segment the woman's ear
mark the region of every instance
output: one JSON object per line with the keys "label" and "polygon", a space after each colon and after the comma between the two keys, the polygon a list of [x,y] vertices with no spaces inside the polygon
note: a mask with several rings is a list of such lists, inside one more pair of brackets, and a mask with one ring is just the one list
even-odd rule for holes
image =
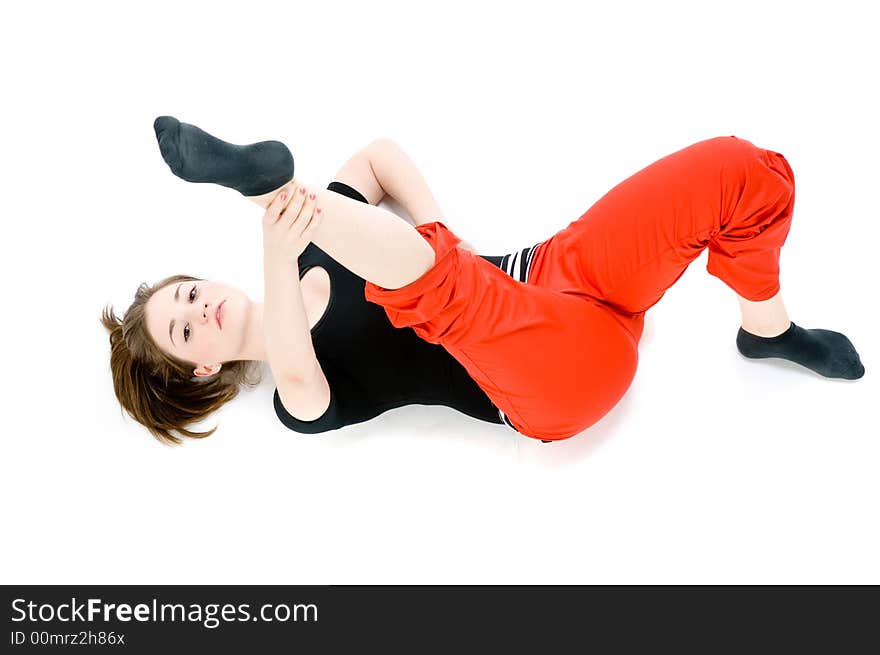
{"label": "woman's ear", "polygon": [[201,366],[194,370],[194,375],[199,377],[203,377],[213,375],[220,371],[222,364],[213,364],[215,365]]}

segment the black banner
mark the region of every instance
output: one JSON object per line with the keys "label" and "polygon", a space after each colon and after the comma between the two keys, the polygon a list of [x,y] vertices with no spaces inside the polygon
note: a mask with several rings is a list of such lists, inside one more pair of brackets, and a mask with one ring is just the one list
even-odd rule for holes
{"label": "black banner", "polygon": [[6,627],[2,652],[79,652],[176,653],[220,649],[224,652],[292,653],[374,648],[415,653],[439,648],[459,652],[496,648],[504,643],[548,653],[601,644],[625,651],[643,647],[646,641],[656,646],[693,647],[706,653],[732,648],[762,651],[768,647],[787,652],[797,643],[838,652],[859,652],[876,648],[875,620],[880,604],[876,587],[718,587],[446,586],[8,586],[0,587]]}

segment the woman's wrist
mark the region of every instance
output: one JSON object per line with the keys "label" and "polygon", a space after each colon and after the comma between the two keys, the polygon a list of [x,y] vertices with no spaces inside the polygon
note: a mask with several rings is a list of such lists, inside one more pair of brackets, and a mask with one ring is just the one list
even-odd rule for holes
{"label": "woman's wrist", "polygon": [[268,248],[264,248],[264,274],[268,275],[279,274],[287,275],[295,271],[298,267],[298,256],[292,256],[288,253],[276,249]]}

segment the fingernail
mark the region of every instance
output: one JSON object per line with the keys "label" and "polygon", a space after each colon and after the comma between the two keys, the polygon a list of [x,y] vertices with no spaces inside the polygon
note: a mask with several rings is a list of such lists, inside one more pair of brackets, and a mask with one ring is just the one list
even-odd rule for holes
{"label": "fingernail", "polygon": [[316,211],[316,213],[321,213],[322,209],[320,208],[319,207]]}
{"label": "fingernail", "polygon": [[282,191],[280,194],[280,199],[282,202],[286,200],[287,198],[287,193],[286,191]]}
{"label": "fingernail", "polygon": [[310,194],[309,197],[310,200],[312,200],[316,197],[315,196],[314,194]]}
{"label": "fingernail", "polygon": [[301,194],[304,194],[305,192],[305,188],[303,187],[302,186],[299,190]]}

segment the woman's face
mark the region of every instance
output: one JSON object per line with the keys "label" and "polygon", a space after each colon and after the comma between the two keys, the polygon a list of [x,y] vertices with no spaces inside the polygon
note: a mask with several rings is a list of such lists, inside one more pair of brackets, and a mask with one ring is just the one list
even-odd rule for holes
{"label": "woman's face", "polygon": [[[192,364],[196,375],[210,375],[217,372],[216,365],[238,359],[243,350],[247,327],[250,323],[252,304],[249,298],[240,290],[221,283],[204,280],[171,283],[155,292],[148,301],[145,309],[147,329],[154,341],[165,353]],[[220,310],[219,324],[217,316],[218,306]]]}

